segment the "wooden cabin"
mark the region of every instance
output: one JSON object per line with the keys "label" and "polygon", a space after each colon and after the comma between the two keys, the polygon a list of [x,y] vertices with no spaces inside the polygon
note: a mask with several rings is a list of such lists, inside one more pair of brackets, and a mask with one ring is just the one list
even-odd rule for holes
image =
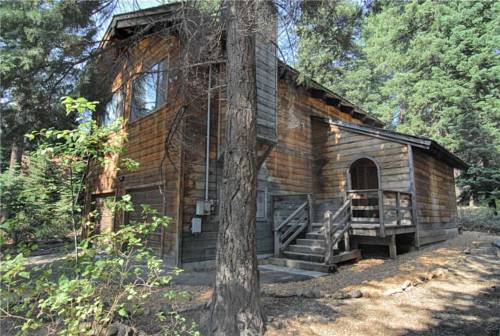
{"label": "wooden cabin", "polygon": [[[365,245],[384,245],[393,258],[401,248],[415,247],[447,239],[457,234],[457,215],[454,170],[467,167],[461,160],[432,140],[385,130],[381,121],[345,99],[312,81],[299,84],[297,71],[277,60],[274,44],[258,37],[256,45],[258,185],[257,204],[257,248],[259,255],[274,255],[269,261],[279,265],[329,271],[339,262],[360,258]],[[114,16],[108,29],[104,47],[118,46],[112,54],[119,66],[109,81],[110,98],[96,117],[102,124],[123,116],[123,128],[128,134],[124,155],[139,162],[141,167],[134,172],[96,170],[87,180],[89,187],[86,204],[100,212],[99,225],[101,230],[112,230],[126,221],[136,218],[138,214],[113,214],[103,206],[106,197],[130,194],[135,205],[148,204],[172,219],[170,226],[149,237],[148,242],[164,259],[176,265],[215,259],[218,222],[218,191],[221,180],[225,122],[225,60],[198,67],[195,90],[180,90],[178,65],[184,42],[172,30],[155,29],[156,25],[173,27],[175,4],[146,10]]]}

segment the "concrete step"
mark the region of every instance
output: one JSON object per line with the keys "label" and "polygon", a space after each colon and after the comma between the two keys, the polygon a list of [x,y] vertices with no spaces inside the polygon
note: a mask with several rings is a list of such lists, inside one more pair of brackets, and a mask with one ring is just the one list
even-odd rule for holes
{"label": "concrete step", "polygon": [[325,242],[324,238],[322,239],[300,239],[300,238],[296,240],[296,243],[299,245],[303,245],[314,246],[323,247],[325,246]]}
{"label": "concrete step", "polygon": [[282,253],[286,258],[313,262],[322,263],[324,260],[324,254],[308,253],[304,253],[288,251],[284,250]]}
{"label": "concrete step", "polygon": [[269,264],[283,267],[313,271],[326,273],[330,273],[336,270],[336,265],[326,265],[322,263],[314,262],[284,258],[280,258],[273,257],[266,260]]}
{"label": "concrete step", "polygon": [[286,251],[303,253],[310,254],[320,254],[324,255],[325,251],[325,248],[321,246],[307,245],[300,245],[296,244],[298,245],[289,245],[286,249]]}

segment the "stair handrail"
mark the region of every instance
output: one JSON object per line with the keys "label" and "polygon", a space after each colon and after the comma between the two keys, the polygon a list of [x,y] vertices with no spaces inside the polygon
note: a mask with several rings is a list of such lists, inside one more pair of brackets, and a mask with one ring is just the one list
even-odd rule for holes
{"label": "stair handrail", "polygon": [[308,205],[308,201],[307,201],[302,204],[290,215],[280,224],[275,228],[275,231],[279,231],[282,227],[289,223],[294,217]]}
{"label": "stair handrail", "polygon": [[[338,224],[339,226],[333,227],[335,220],[346,210],[352,205],[352,197],[348,196],[346,200],[342,206],[335,212],[333,216],[330,215],[328,219],[324,222],[325,248],[325,257],[324,259],[326,264],[332,264],[333,254],[333,248],[335,245],[347,231],[350,227],[350,223],[351,211],[347,211],[347,213]],[[335,238],[332,236],[339,230],[341,230],[339,235]]]}
{"label": "stair handrail", "polygon": [[311,211],[310,208],[304,216],[308,217],[306,221],[300,221],[300,220],[289,228],[282,234],[280,230],[288,224],[309,206],[311,208],[311,199],[309,198],[303,203],[295,210],[282,222],[277,226],[273,228],[274,234],[274,240],[275,256],[278,257],[283,250],[302,232],[303,232],[306,227],[310,226],[311,218],[309,218],[311,215]]}

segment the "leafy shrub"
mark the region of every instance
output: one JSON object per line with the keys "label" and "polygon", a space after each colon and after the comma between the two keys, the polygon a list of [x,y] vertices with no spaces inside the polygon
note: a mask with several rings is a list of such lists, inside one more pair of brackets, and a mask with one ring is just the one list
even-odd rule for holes
{"label": "leafy shrub", "polygon": [[[155,257],[145,238],[160,226],[166,226],[170,219],[159,215],[147,206],[143,206],[141,221],[133,221],[123,225],[115,232],[97,233],[77,242],[77,227],[81,219],[80,194],[84,187],[85,172],[91,161],[106,166],[108,157],[121,152],[121,140],[126,136],[120,133],[120,121],[105,127],[99,127],[87,114],[95,109],[95,103],[81,98],[76,99],[66,98],[62,101],[69,113],[76,111],[80,116],[79,126],[73,130],[42,130],[28,135],[28,139],[38,141],[39,145],[30,166],[31,174],[3,175],[0,181],[7,191],[4,195],[14,216],[8,216],[11,224],[4,229],[11,234],[16,230],[46,229],[51,219],[59,210],[63,213],[59,223],[69,222],[74,235],[75,251],[63,260],[42,266],[31,266],[25,252],[14,257],[5,252],[0,267],[0,320],[18,321],[19,335],[30,335],[37,329],[49,335],[103,335],[119,322],[131,327],[149,304],[148,299],[169,283],[178,270],[166,275],[162,269],[162,260]],[[187,325],[182,317],[173,312],[161,312],[156,316],[160,333],[176,335],[197,335],[194,325]],[[120,201],[110,200],[107,204],[113,212],[129,212],[134,210],[129,195],[124,195]],[[58,180],[42,179],[44,169],[53,166],[35,165],[37,159],[44,164],[56,162]],[[136,168],[138,164],[130,160],[122,160],[121,165],[127,169]],[[171,300],[179,294],[170,290],[163,290],[165,296]],[[90,221],[97,216],[94,212],[90,217]],[[39,190],[43,184],[45,190]]]}
{"label": "leafy shrub", "polygon": [[500,215],[495,215],[493,209],[486,207],[458,207],[458,216],[459,226],[463,229],[469,231],[477,231],[493,233],[500,233]]}
{"label": "leafy shrub", "polygon": [[[162,271],[162,259],[156,258],[144,239],[160,226],[167,226],[170,218],[160,215],[148,206],[143,206],[141,221],[132,221],[115,232],[97,234],[82,241],[79,246],[78,260],[74,254],[61,262],[33,268],[27,269],[27,259],[21,254],[14,257],[7,256],[1,266],[2,291],[0,295],[2,316],[21,320],[19,335],[28,335],[37,329],[44,329],[48,334],[71,335],[101,335],[115,322],[122,322],[127,325],[134,325],[135,321],[145,310],[149,304],[148,299],[160,288],[169,284],[172,278],[180,270],[174,270],[170,275]],[[196,335],[195,326],[184,323],[184,319],[173,312],[169,313],[161,312],[156,318],[163,323],[162,331],[167,332],[174,325],[175,334]],[[119,202],[111,203],[116,210],[127,211],[134,210],[128,196]],[[166,290],[163,294],[172,300],[179,294]]]}

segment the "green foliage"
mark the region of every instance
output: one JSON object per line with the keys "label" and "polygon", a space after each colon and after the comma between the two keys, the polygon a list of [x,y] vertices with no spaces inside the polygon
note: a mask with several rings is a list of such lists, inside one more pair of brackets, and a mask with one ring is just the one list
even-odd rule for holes
{"label": "green foliage", "polygon": [[[121,152],[123,142],[127,138],[120,132],[121,120],[105,127],[100,127],[89,115],[96,109],[96,102],[87,101],[86,99],[65,97],[62,101],[67,114],[76,113],[79,124],[76,128],[69,130],[44,129],[25,135],[29,140],[38,144],[37,149],[30,154],[21,170],[12,169],[0,174],[0,179],[3,221],[0,227],[6,235],[4,238],[12,239],[14,245],[28,239],[54,237],[64,237],[71,229],[76,238],[81,212],[80,196],[83,192],[85,172],[91,160],[97,164],[105,165],[108,159]],[[137,168],[138,163],[128,159],[122,163],[125,169]]]}
{"label": "green foliage", "polygon": [[106,4],[109,0],[82,1],[64,0],[1,0],[0,5],[0,66],[0,93],[2,111],[1,126],[1,142],[8,149],[13,142],[22,147],[24,134],[33,130],[48,126],[67,127],[75,122],[71,116],[67,116],[57,103],[57,98],[74,92],[78,78],[82,71],[82,65],[91,57],[96,45],[94,40],[97,30],[94,13],[99,9],[106,8]]}
{"label": "green foliage", "polygon": [[25,168],[21,174],[16,170],[8,170],[0,174],[0,187],[1,211],[4,216],[3,221],[0,227],[3,233],[3,238],[11,240],[15,246],[20,242],[29,242],[35,239],[60,239],[65,237],[69,232],[68,224],[71,216],[71,198],[62,178],[64,171],[60,165],[37,152],[33,152],[26,156]]}
{"label": "green foliage", "polygon": [[315,1],[305,2],[301,5],[302,12],[296,28],[296,33],[300,37],[298,53],[298,66],[301,73],[299,80],[305,81],[306,77],[315,79],[324,85],[332,87],[349,69],[359,54],[359,47],[355,42],[359,30],[359,26],[362,15],[362,9],[358,2],[341,0],[322,2]]}
{"label": "green foliage", "polygon": [[[28,218],[16,216],[16,225],[32,229],[35,223],[41,222],[65,209],[66,218],[70,222],[74,237],[74,252],[61,260],[41,266],[32,267],[23,253],[13,257],[8,252],[3,255],[4,262],[0,265],[1,282],[0,287],[0,318],[8,318],[19,321],[19,335],[29,335],[40,328],[45,334],[72,335],[102,335],[115,321],[132,326],[149,305],[149,299],[169,284],[172,278],[180,270],[175,270],[169,274],[162,269],[162,260],[155,257],[147,244],[147,237],[159,227],[168,225],[169,218],[161,215],[147,206],[143,206],[141,221],[131,221],[121,226],[117,231],[91,234],[92,230],[88,230],[89,236],[81,241],[77,241],[77,227],[81,220],[80,194],[85,188],[84,177],[88,167],[105,166],[120,153],[125,136],[120,130],[121,120],[105,127],[99,127],[89,114],[95,110],[96,103],[80,98],[75,99],[67,97],[62,100],[67,113],[76,113],[79,123],[77,128],[70,130],[45,129],[28,134],[27,138],[37,143],[36,158],[43,158],[45,164],[55,163],[58,168],[58,178],[50,182],[35,171],[34,160],[27,163],[31,174],[23,174],[23,170],[10,172],[4,179],[9,185],[5,194],[13,200],[9,203],[12,211],[19,210],[23,213],[32,208],[37,209]],[[182,317],[173,311],[159,313],[157,317],[162,334],[197,335],[194,325],[188,325]],[[130,195],[124,195],[120,201],[109,199],[105,204],[115,213],[125,213],[134,211]],[[125,160],[116,168],[135,169],[139,165],[132,160]],[[176,291],[163,291],[166,298],[175,299],[178,295]],[[22,181],[29,178],[35,180],[33,189]],[[38,195],[33,195],[44,183],[47,190]],[[91,222],[97,216],[94,212],[90,217]],[[38,197],[48,192],[50,197]]]}
{"label": "green foliage", "polygon": [[[0,296],[2,316],[21,319],[19,335],[30,335],[34,330],[43,328],[48,334],[69,335],[99,335],[116,321],[133,326],[150,304],[149,299],[170,283],[173,276],[181,271],[176,269],[171,273],[166,273],[162,268],[162,260],[154,256],[145,239],[160,226],[167,226],[170,220],[145,205],[142,212],[141,221],[132,221],[115,232],[97,234],[82,241],[79,246],[78,261],[75,265],[74,254],[61,261],[29,269],[27,267],[28,260],[21,254],[14,257],[7,256],[1,266],[2,288]],[[194,325],[188,325],[182,317],[173,311],[158,313],[157,319],[162,322],[162,334],[191,335],[198,335]],[[117,202],[108,202],[113,209],[124,211],[134,211],[129,196]],[[173,300],[177,297],[178,293],[164,290],[164,295]]]}
{"label": "green foliage", "polygon": [[[326,35],[333,40],[337,29],[324,24],[305,25],[299,29],[300,45],[300,69],[309,75],[372,112],[398,131],[433,138],[465,160],[471,167],[458,181],[466,192],[463,196],[494,199],[499,197],[500,147],[500,114],[498,76],[500,72],[499,34],[500,20],[500,2],[491,0],[483,1],[426,1],[374,1],[359,27],[361,34],[357,42],[359,53],[351,62],[340,62],[336,53],[331,51],[331,43],[321,44]],[[326,22],[329,18],[317,18],[317,22]],[[310,65],[309,59],[321,60]],[[341,70],[330,73],[332,68]]]}

